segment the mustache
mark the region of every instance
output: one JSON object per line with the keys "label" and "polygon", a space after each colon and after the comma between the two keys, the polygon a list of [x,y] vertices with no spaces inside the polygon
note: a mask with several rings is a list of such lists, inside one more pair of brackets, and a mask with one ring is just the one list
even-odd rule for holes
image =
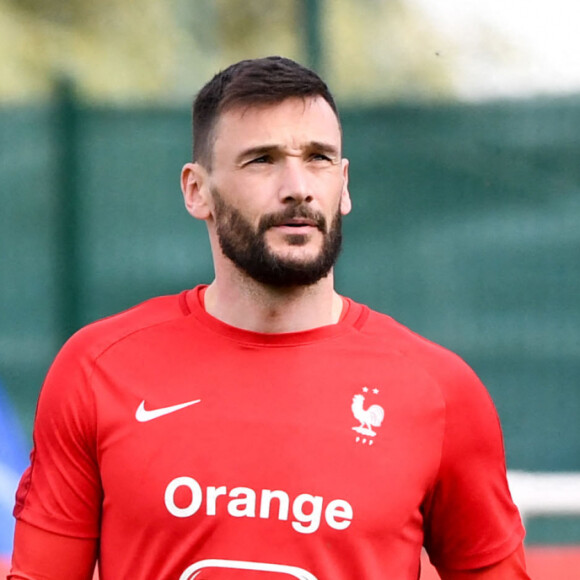
{"label": "mustache", "polygon": [[258,226],[258,232],[261,234],[270,228],[283,225],[293,219],[306,219],[313,222],[320,231],[327,232],[327,221],[324,215],[320,212],[316,212],[305,206],[291,206],[282,211],[262,216]]}

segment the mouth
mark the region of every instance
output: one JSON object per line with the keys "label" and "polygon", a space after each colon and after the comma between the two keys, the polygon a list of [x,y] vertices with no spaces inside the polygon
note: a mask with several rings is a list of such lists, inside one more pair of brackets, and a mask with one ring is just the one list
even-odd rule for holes
{"label": "mouth", "polygon": [[260,224],[258,229],[263,233],[270,229],[287,234],[311,234],[317,231],[324,233],[326,232],[326,221],[321,214],[315,214],[314,212],[298,211],[292,207],[290,211],[282,212],[265,216]]}
{"label": "mouth", "polygon": [[303,218],[293,218],[283,222],[278,226],[293,228],[315,227],[319,227],[316,221],[311,219]]}
{"label": "mouth", "polygon": [[296,218],[287,220],[276,225],[273,228],[282,233],[290,235],[309,235],[320,229],[318,223],[314,220],[303,218]]}

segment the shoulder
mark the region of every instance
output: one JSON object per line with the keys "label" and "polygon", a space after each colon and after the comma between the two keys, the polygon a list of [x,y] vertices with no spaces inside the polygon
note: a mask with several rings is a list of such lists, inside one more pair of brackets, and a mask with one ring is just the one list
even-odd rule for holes
{"label": "shoulder", "polygon": [[[56,390],[62,394],[68,384],[67,390],[85,390],[84,385],[88,384],[98,362],[106,353],[114,356],[119,353],[121,358],[125,358],[127,352],[123,347],[131,349],[139,336],[156,336],[159,343],[172,333],[164,334],[163,329],[187,318],[189,314],[184,293],[153,298],[127,310],[89,324],[78,331],[66,341],[51,364],[40,394],[46,399],[47,392]],[[139,352],[135,351],[135,357]]]}
{"label": "shoulder", "polygon": [[[364,307],[368,311],[360,317],[359,334],[365,342],[365,349],[373,353],[375,360],[383,360],[390,368],[395,360],[399,369],[404,368],[409,376],[414,376],[417,383],[410,385],[417,393],[429,391],[429,401],[437,401],[443,411],[447,428],[458,423],[469,429],[470,418],[479,423],[485,428],[498,423],[497,413],[489,392],[473,369],[455,352],[420,335],[389,316]],[[389,368],[385,368],[385,372],[389,372]]]}
{"label": "shoulder", "polygon": [[[176,320],[185,318],[187,311],[181,294],[154,298],[125,311],[90,324],[76,332],[64,345],[51,364],[41,390],[39,400],[39,412],[46,408],[51,415],[55,409],[77,416],[77,409],[92,407],[93,379],[95,371],[104,354],[109,353],[115,356],[117,346],[131,343],[130,338],[148,330],[153,330]],[[126,350],[117,357],[118,366],[122,367],[127,363]],[[136,360],[142,360],[142,356],[133,348]],[[86,421],[89,421],[89,413],[86,413]]]}
{"label": "shoulder", "polygon": [[64,345],[59,356],[66,356],[70,353],[76,355],[82,354],[91,358],[95,358],[114,345],[138,333],[153,329],[184,318],[188,313],[185,298],[185,292],[180,294],[155,297],[126,310],[108,317],[96,321],[82,328],[73,335]]}
{"label": "shoulder", "polygon": [[[371,343],[376,345],[382,351],[396,354],[415,368],[420,369],[438,384],[447,399],[452,399],[474,390],[485,396],[487,392],[473,370],[459,355],[447,348],[419,334],[387,315],[367,308],[368,312],[360,329],[361,334],[366,335]],[[466,390],[465,386],[472,387]]]}

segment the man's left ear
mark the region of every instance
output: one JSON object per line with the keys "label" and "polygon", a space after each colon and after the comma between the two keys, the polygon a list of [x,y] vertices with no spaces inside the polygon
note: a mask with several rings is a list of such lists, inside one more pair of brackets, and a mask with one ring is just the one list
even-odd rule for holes
{"label": "man's left ear", "polygon": [[342,215],[346,215],[350,212],[352,208],[352,204],[348,187],[349,177],[348,173],[349,163],[348,159],[342,159],[343,188],[342,188],[340,204],[340,210]]}
{"label": "man's left ear", "polygon": [[181,187],[183,195],[185,207],[190,214],[197,219],[206,220],[210,217],[211,213],[210,207],[208,203],[208,175],[206,169],[198,163],[187,163],[183,168],[181,174]]}

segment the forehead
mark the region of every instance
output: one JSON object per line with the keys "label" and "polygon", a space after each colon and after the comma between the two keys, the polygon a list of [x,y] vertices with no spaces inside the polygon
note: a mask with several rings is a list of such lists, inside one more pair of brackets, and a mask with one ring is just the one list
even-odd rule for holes
{"label": "forehead", "polygon": [[340,149],[341,139],[341,130],[338,118],[328,103],[321,97],[292,97],[278,103],[234,107],[223,112],[216,125],[214,136],[214,153],[227,149],[267,144],[295,147],[314,141],[331,143]]}

